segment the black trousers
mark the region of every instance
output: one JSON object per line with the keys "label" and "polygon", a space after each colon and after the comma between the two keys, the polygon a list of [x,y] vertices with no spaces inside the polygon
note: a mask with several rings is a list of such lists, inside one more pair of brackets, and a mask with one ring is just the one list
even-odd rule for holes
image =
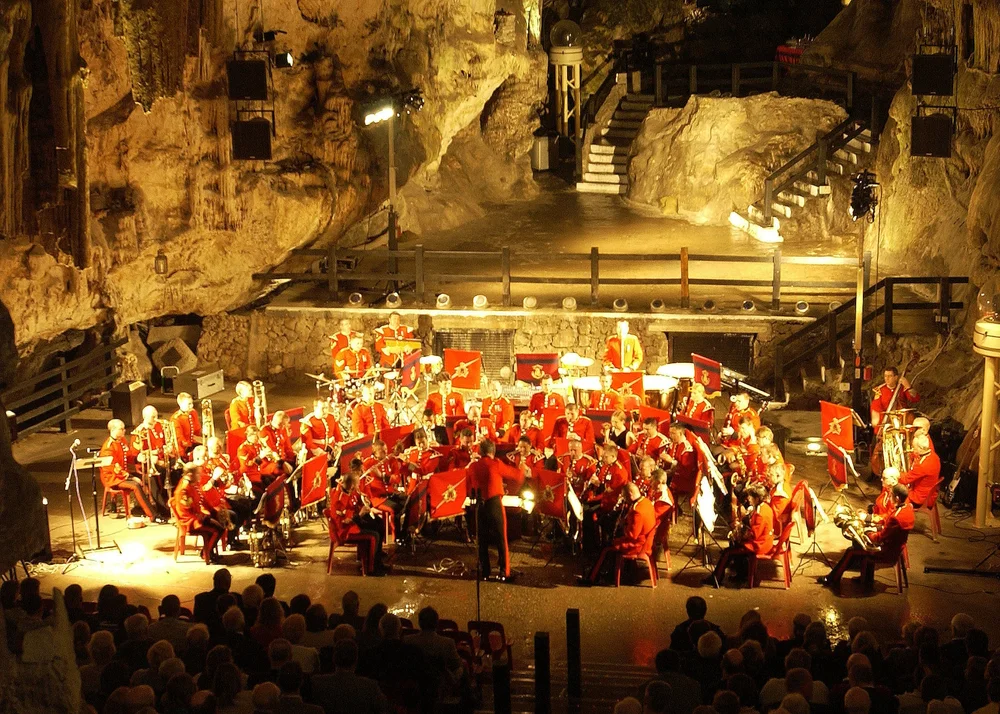
{"label": "black trousers", "polygon": [[365,516],[355,516],[353,520],[355,524],[359,527],[364,534],[372,536],[375,540],[375,546],[373,556],[373,562],[376,567],[380,567],[382,562],[383,555],[384,525],[380,518],[370,514]]}
{"label": "black trousers", "polygon": [[166,518],[170,517],[169,500],[172,495],[172,488],[175,483],[169,473],[165,474],[155,474],[154,472],[149,481],[152,501],[151,505],[157,517]]}
{"label": "black trousers", "polygon": [[482,577],[489,577],[491,570],[489,547],[496,547],[498,554],[498,574],[508,578],[510,574],[506,522],[506,516],[501,496],[495,496],[479,503],[477,517],[480,568]]}

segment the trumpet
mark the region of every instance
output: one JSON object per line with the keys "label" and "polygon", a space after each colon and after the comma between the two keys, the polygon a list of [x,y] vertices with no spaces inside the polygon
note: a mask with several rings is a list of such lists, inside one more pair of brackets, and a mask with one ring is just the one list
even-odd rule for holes
{"label": "trumpet", "polygon": [[215,436],[214,417],[212,403],[211,399],[203,399],[201,402],[202,436],[205,441]]}
{"label": "trumpet", "polygon": [[266,425],[267,411],[266,394],[264,385],[261,380],[254,380],[251,385],[254,404],[254,413],[253,417],[257,427],[262,428]]}

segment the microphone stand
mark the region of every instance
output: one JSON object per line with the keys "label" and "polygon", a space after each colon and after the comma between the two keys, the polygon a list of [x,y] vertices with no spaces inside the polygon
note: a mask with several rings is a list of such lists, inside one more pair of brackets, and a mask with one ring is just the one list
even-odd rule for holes
{"label": "microphone stand", "polygon": [[70,518],[71,524],[72,552],[67,558],[62,574],[66,573],[72,563],[76,562],[81,559],[80,550],[78,549],[75,530],[75,517],[71,487],[74,477],[77,473],[76,466],[77,457],[75,451],[75,446],[71,446],[69,450],[71,454],[71,462],[65,484],[65,489],[67,493]]}

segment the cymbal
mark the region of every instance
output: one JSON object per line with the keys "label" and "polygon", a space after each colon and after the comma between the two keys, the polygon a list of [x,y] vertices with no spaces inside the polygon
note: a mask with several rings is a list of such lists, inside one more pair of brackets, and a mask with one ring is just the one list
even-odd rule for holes
{"label": "cymbal", "polygon": [[594,359],[587,357],[579,357],[578,361],[576,366],[580,368],[587,368],[591,367],[594,363]]}
{"label": "cymbal", "polygon": [[306,376],[316,381],[321,382],[328,382],[328,383],[333,381],[332,379],[328,378],[322,373],[318,375],[313,374],[309,373],[305,373],[305,377]]}
{"label": "cymbal", "polygon": [[656,371],[656,374],[680,379],[684,378],[693,379],[694,375],[694,368],[693,363],[688,362],[686,363],[671,363],[660,366]]}
{"label": "cymbal", "polygon": [[563,355],[559,360],[561,364],[571,367],[578,366],[581,358],[576,352],[570,352]]}
{"label": "cymbal", "polygon": [[421,364],[438,364],[442,363],[442,359],[440,356],[430,355],[420,357],[419,362]]}

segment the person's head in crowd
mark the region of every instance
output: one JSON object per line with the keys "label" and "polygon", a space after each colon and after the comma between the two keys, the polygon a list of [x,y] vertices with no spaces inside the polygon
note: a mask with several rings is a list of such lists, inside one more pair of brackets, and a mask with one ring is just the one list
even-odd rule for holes
{"label": "person's head in crowd", "polygon": [[725,684],[725,688],[737,694],[743,707],[753,707],[757,704],[758,698],[758,690],[753,678],[749,675],[745,673],[739,673],[733,675],[726,680]]}
{"label": "person's head in crowd", "polygon": [[643,710],[643,704],[637,699],[633,697],[628,697],[616,703],[613,710],[613,714],[642,714]]}
{"label": "person's head in crowd", "polygon": [[113,634],[106,630],[98,630],[91,635],[89,646],[90,656],[93,663],[99,667],[103,667],[112,661],[115,657],[116,651]]}
{"label": "person's head in crowd", "polygon": [[255,583],[261,587],[265,598],[273,597],[276,589],[276,579],[274,575],[269,573],[264,573],[256,578]]}
{"label": "person's head in crowd", "polygon": [[437,612],[433,607],[428,606],[421,609],[418,614],[418,623],[420,631],[436,631],[439,619],[439,616]]}
{"label": "person's head in crowd", "polygon": [[950,625],[953,638],[959,640],[964,639],[970,630],[975,627],[975,621],[972,616],[966,613],[957,613],[952,617]]}
{"label": "person's head in crowd", "polygon": [[734,692],[727,690],[721,690],[716,693],[713,698],[712,705],[718,714],[740,714],[741,706],[739,696]]}
{"label": "person's head in crowd", "polygon": [[[112,601],[119,593],[117,586],[110,584],[106,584],[100,589],[97,600],[98,610],[98,614],[102,616],[107,613],[111,605]],[[14,583],[14,589],[17,590],[17,583]]]}
{"label": "person's head in crowd", "polygon": [[921,622],[914,620],[910,620],[904,624],[901,630],[901,634],[904,644],[910,647],[915,646],[915,638],[916,634],[922,626]]}
{"label": "person's head in crowd", "polygon": [[353,640],[343,640],[335,644],[334,649],[334,665],[336,670],[345,671],[354,671],[357,665],[358,659],[358,650],[357,643]]}
{"label": "person's head in crowd", "polygon": [[360,599],[358,595],[355,591],[351,590],[344,593],[342,597],[342,611],[344,615],[357,616],[360,610]]}
{"label": "person's head in crowd", "polygon": [[202,673],[205,675],[205,681],[209,682],[213,679],[218,668],[222,664],[228,662],[233,662],[233,654],[231,649],[225,645],[215,645],[207,654],[204,668]]}
{"label": "person's head in crowd", "polygon": [[969,656],[989,657],[990,653],[989,644],[989,636],[982,630],[977,628],[973,628],[968,631],[965,637],[966,648]]}
{"label": "person's head in crowd", "polygon": [[280,690],[283,695],[298,695],[302,687],[304,680],[304,676],[301,665],[297,662],[291,661],[285,663],[278,672],[277,681]]}
{"label": "person's head in crowd", "polygon": [[231,663],[222,663],[216,670],[214,678],[210,683],[212,691],[215,695],[220,706],[230,706],[242,690],[242,675],[237,666]]}
{"label": "person's head in crowd", "polygon": [[130,688],[127,683],[118,686],[113,689],[105,702],[103,714],[128,714],[131,710],[129,703],[129,696]]}
{"label": "person's head in crowd", "polygon": [[171,594],[163,598],[159,607],[160,614],[164,617],[177,617],[180,615],[181,607],[180,599],[177,595]]}
{"label": "person's head in crowd", "polygon": [[857,661],[853,663],[848,663],[847,673],[848,675],[848,682],[853,686],[869,687],[873,685],[873,671],[870,663],[865,657],[865,661]]}
{"label": "person's head in crowd", "polygon": [[388,607],[383,603],[377,603],[369,608],[364,620],[363,631],[367,633],[378,633],[378,625],[383,615],[388,612]]}
{"label": "person's head in crowd", "polygon": [[925,645],[932,645],[936,648],[940,643],[940,636],[938,630],[933,627],[922,625],[915,634],[915,644],[918,648]]}
{"label": "person's head in crowd", "polygon": [[929,673],[923,677],[920,683],[919,691],[923,702],[928,703],[933,700],[941,700],[948,696],[949,687],[947,681],[943,676],[933,673]]}
{"label": "person's head in crowd", "polygon": [[707,632],[712,631],[712,625],[704,619],[691,621],[687,629],[687,634],[690,642],[695,643],[701,636]]}
{"label": "person's head in crowd", "polygon": [[262,588],[256,582],[245,587],[242,592],[243,607],[248,610],[257,610],[265,596]]}
{"label": "person's head in crowd", "polygon": [[646,687],[643,700],[643,714],[665,714],[669,711],[672,689],[668,683],[657,680],[652,680]]}
{"label": "person's head in crowd", "polygon": [[750,639],[744,642],[740,645],[739,650],[743,659],[743,669],[752,676],[756,676],[763,670],[765,663],[765,657],[763,649],[758,641]]}
{"label": "person's head in crowd", "polygon": [[333,631],[333,640],[335,644],[346,640],[355,641],[357,633],[354,627],[345,623],[336,626]]}
{"label": "person's head in crowd", "polygon": [[256,624],[264,628],[281,628],[284,618],[284,612],[279,601],[275,598],[268,596],[262,601],[258,610],[257,619]]}
{"label": "person's head in crowd", "polygon": [[762,621],[760,613],[756,610],[747,610],[741,618],[739,623],[738,632],[743,632],[746,627],[752,623],[758,623]]}
{"label": "person's head in crowd", "polygon": [[73,624],[72,628],[73,642],[78,664],[83,664],[90,660],[89,647],[91,632],[89,624],[84,620],[79,620]]}
{"label": "person's head in crowd", "polygon": [[143,613],[137,613],[126,618],[124,623],[124,627],[127,639],[133,641],[142,641],[148,639],[148,619]]}
{"label": "person's head in crowd", "polygon": [[707,613],[707,603],[705,599],[699,596],[691,596],[686,600],[685,609],[689,620],[705,620]]}
{"label": "person's head in crowd", "polygon": [[32,576],[20,581],[19,592],[22,599],[26,597],[40,595],[40,581]]}
{"label": "person's head in crowd", "polygon": [[234,606],[228,609],[223,615],[222,620],[222,624],[225,631],[230,634],[242,634],[245,629],[245,618],[243,612],[239,608]]}
{"label": "person's head in crowd", "polygon": [[807,701],[811,701],[813,694],[813,678],[808,668],[800,667],[795,667],[786,670],[785,679],[786,692],[790,694],[795,693],[799,694],[804,697]]}
{"label": "person's head in crowd", "polygon": [[159,666],[158,671],[159,678],[164,682],[168,682],[174,675],[182,673],[186,671],[184,662],[180,658],[174,657],[163,661]]}
{"label": "person's head in crowd", "polygon": [[279,686],[272,682],[262,682],[254,687],[251,697],[251,701],[254,708],[255,712],[277,712],[280,706],[281,694]]}
{"label": "person's head in crowd", "polygon": [[217,714],[219,704],[214,694],[205,688],[196,692],[191,699],[191,714]]}
{"label": "person's head in crowd", "polygon": [[696,648],[699,657],[703,659],[710,660],[718,659],[722,651],[723,641],[717,632],[710,631],[705,633],[698,638]]}
{"label": "person's head in crowd", "polygon": [[986,669],[989,661],[984,657],[980,656],[970,656],[967,661],[964,673],[964,678],[966,682],[986,682]]}
{"label": "person's head in crowd", "polygon": [[929,642],[925,642],[918,647],[918,663],[920,667],[929,670],[935,670],[941,663],[940,649],[936,644]]}
{"label": "person's head in crowd", "polygon": [[185,672],[173,675],[167,682],[162,699],[163,707],[168,711],[184,711],[189,707],[191,698],[198,689],[192,676]]}
{"label": "person's head in crowd", "polygon": [[801,639],[804,635],[806,629],[812,621],[812,619],[810,615],[803,613],[798,613],[793,618],[793,638]]}
{"label": "person's head in crowd", "polygon": [[383,640],[399,640],[401,636],[402,624],[398,616],[392,613],[385,613],[379,621],[379,632]]}
{"label": "person's head in crowd", "polygon": [[227,593],[220,595],[216,601],[216,616],[220,619],[227,610],[237,605],[237,601],[235,595],[231,593]]}
{"label": "person's head in crowd", "polygon": [[220,568],[213,573],[213,589],[218,592],[229,592],[232,582],[232,577],[230,571],[225,568]]}
{"label": "person's head in crowd", "polygon": [[948,700],[934,700],[928,703],[926,710],[927,714],[965,714],[964,710],[961,705],[957,700],[950,699]]}
{"label": "person's head in crowd", "polygon": [[723,656],[721,665],[723,678],[725,679],[734,674],[742,672],[744,668],[743,655],[741,651],[735,648],[727,650]]}
{"label": "person's head in crowd", "polygon": [[848,619],[848,640],[853,641],[856,636],[861,632],[870,630],[870,626],[867,620],[864,617],[856,616]]}
{"label": "person's head in crowd", "polygon": [[844,702],[844,710],[845,714],[870,714],[871,700],[867,691],[861,687],[853,686],[845,693]]}
{"label": "person's head in crowd", "polygon": [[307,632],[314,633],[323,631],[327,629],[327,623],[328,615],[324,606],[319,603],[313,603],[308,609],[305,614],[305,619]]}
{"label": "person's head in crowd", "polygon": [[829,648],[829,640],[828,640],[825,626],[822,621],[813,621],[806,628],[803,640],[803,647],[808,651],[821,651]]}
{"label": "person's head in crowd", "polygon": [[810,709],[809,700],[800,693],[789,693],[782,699],[781,708],[790,714],[810,714]]}
{"label": "person's head in crowd", "polygon": [[795,668],[803,668],[811,671],[812,663],[812,657],[804,648],[794,648],[789,651],[784,660],[785,672]]}
{"label": "person's head in crowd", "polygon": [[64,603],[67,611],[82,610],[83,600],[83,591],[81,585],[74,583],[66,587],[63,594]]}
{"label": "person's head in crowd", "polygon": [[741,643],[749,641],[754,641],[760,644],[762,648],[768,645],[769,639],[768,629],[764,623],[760,621],[749,621],[742,629],[740,633],[739,640]]}
{"label": "person's head in crowd", "polygon": [[165,640],[160,640],[151,645],[147,651],[147,660],[149,668],[153,671],[157,673],[161,663],[166,660],[175,657],[174,649],[171,643]]}
{"label": "person's head in crowd", "polygon": [[655,660],[656,671],[661,675],[668,672],[679,672],[681,667],[681,662],[679,653],[668,648],[660,650],[656,655]]}
{"label": "person's head in crowd", "polygon": [[879,653],[879,645],[876,636],[868,629],[857,634],[853,639],[851,643],[851,649],[852,653],[859,653],[866,654],[871,659],[873,654]]}
{"label": "person's head in crowd", "polygon": [[268,647],[268,659],[272,670],[278,670],[286,662],[292,660],[292,651],[291,644],[287,639],[281,638],[277,638],[270,643]]}
{"label": "person's head in crowd", "polygon": [[305,594],[298,594],[289,601],[289,610],[290,614],[299,614],[304,615],[311,604],[311,600],[309,596]]}
{"label": "person's head in crowd", "polygon": [[306,631],[306,624],[305,617],[301,614],[291,614],[282,622],[282,636],[292,644],[299,644]]}
{"label": "person's head in crowd", "polygon": [[133,711],[139,711],[147,707],[155,709],[156,701],[156,694],[151,686],[147,685],[139,685],[131,687],[129,691],[127,699],[129,707]]}
{"label": "person's head in crowd", "polygon": [[189,651],[206,651],[210,636],[207,626],[201,623],[197,623],[188,628],[185,636],[186,640],[186,645]]}

